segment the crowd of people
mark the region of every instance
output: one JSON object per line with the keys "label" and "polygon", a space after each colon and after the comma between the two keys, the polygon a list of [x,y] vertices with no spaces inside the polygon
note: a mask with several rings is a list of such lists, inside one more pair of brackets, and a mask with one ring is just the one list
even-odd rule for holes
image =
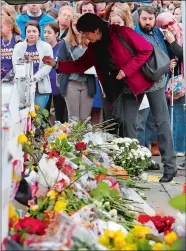
{"label": "crowd of people", "polygon": [[[104,120],[117,119],[119,127],[115,130],[123,137],[137,138],[142,146],[151,147],[152,155],[161,155],[164,171],[161,182],[170,182],[176,174],[178,168],[185,168],[185,162],[176,164],[176,156],[186,156],[186,111],[184,107],[185,100],[183,56],[183,42],[182,25],[181,2],[160,0],[149,3],[136,2],[120,3],[95,3],[90,0],[77,1],[79,2],[63,1],[49,1],[45,4],[30,4],[11,6],[3,2],[2,6],[1,43],[1,82],[12,83],[15,75],[16,65],[20,58],[30,58],[33,62],[33,71],[36,87],[35,104],[50,111],[53,105],[55,113],[55,120],[64,122],[74,117],[85,119],[90,116],[93,123],[98,123]],[[157,82],[147,78],[140,68],[147,62],[155,47],[161,49],[166,56],[170,58],[169,70],[163,74]],[[172,108],[170,83],[178,81],[174,91],[174,99]],[[170,123],[170,115],[173,108],[173,129]],[[115,109],[120,115],[116,117]],[[131,54],[131,47],[135,54]]]}

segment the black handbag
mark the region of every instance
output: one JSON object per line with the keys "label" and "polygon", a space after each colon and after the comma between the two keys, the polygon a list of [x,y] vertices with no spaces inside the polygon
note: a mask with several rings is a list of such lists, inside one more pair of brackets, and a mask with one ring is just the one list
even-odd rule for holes
{"label": "black handbag", "polygon": [[[141,68],[142,71],[147,78],[148,79],[155,82],[158,82],[165,73],[169,72],[170,63],[170,59],[166,53],[160,48],[157,46],[153,46],[153,51],[151,55],[147,61]],[[117,34],[121,42],[134,57],[136,54],[136,53],[132,47],[130,47],[130,46],[121,35],[119,32],[119,29],[117,29]]]}

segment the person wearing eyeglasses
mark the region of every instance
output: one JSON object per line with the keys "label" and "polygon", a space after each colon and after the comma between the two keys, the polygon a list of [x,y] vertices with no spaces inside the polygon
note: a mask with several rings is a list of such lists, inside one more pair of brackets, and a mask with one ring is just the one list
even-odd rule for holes
{"label": "person wearing eyeglasses", "polygon": [[68,28],[72,19],[73,19],[74,11],[72,7],[70,6],[63,6],[65,7],[61,7],[58,14],[58,18],[57,18],[60,29],[59,39],[63,39],[65,36],[66,38],[66,36],[68,32]]}
{"label": "person wearing eyeglasses", "polygon": [[[183,37],[182,24],[179,23],[173,14],[164,12],[166,13],[161,13],[157,18],[157,26],[161,28],[162,29],[164,33],[164,37],[166,41],[170,56],[172,59],[176,59],[177,63],[175,67],[174,68],[174,76],[183,75],[184,75],[183,52]],[[173,113],[174,111],[173,118],[174,116],[173,125],[173,134],[175,151],[177,152],[177,157],[185,156],[186,150],[186,110],[184,109],[185,97],[183,96],[178,99],[174,100],[174,108]],[[185,163],[183,165],[185,168]]]}

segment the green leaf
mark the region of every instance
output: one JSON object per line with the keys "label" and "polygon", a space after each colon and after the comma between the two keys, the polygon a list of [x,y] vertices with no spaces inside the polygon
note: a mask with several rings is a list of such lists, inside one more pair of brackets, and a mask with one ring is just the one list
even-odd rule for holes
{"label": "green leaf", "polygon": [[31,161],[27,161],[23,163],[25,164],[24,165],[28,166],[32,164],[32,162]]}
{"label": "green leaf", "polygon": [[140,251],[148,251],[146,250],[151,251],[152,249],[152,248],[148,241],[146,240],[147,241],[142,241],[144,242],[140,241],[138,242],[138,246],[137,250]]}
{"label": "green leaf", "polygon": [[91,195],[92,193],[92,196],[96,199],[100,199],[105,196],[109,196],[110,193],[110,189],[108,184],[104,182],[100,182],[99,184],[98,182],[98,185],[96,189],[92,190]]}
{"label": "green leaf", "polygon": [[38,213],[37,215],[37,219],[38,218],[41,220],[43,220],[44,216],[44,214],[42,213]]}
{"label": "green leaf", "polygon": [[108,173],[108,169],[103,167],[101,167],[98,169],[99,173],[106,174]]}
{"label": "green leaf", "polygon": [[41,207],[43,203],[43,200],[40,196],[37,200],[38,207],[40,208]]}
{"label": "green leaf", "polygon": [[185,251],[186,249],[186,244],[184,236],[183,238],[180,238],[174,242],[170,249],[172,251],[179,251],[177,250],[181,251]]}
{"label": "green leaf", "polygon": [[179,210],[183,212],[186,212],[186,195],[182,194],[177,196],[173,198],[172,197],[169,201],[169,204],[174,208]]}
{"label": "green leaf", "polygon": [[79,164],[81,159],[79,158],[81,157],[77,157],[70,160],[75,164]]}
{"label": "green leaf", "polygon": [[47,118],[49,117],[49,113],[48,110],[45,109],[41,109],[43,110],[41,111],[44,117]]}

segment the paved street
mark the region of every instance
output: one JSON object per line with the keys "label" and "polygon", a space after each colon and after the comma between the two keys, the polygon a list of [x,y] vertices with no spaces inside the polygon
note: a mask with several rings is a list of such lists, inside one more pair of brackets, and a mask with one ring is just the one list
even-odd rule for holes
{"label": "paved street", "polygon": [[[163,211],[166,215],[170,215],[175,216],[177,212],[177,210],[173,209],[169,204],[168,202],[170,197],[174,197],[182,192],[182,186],[183,184],[186,180],[186,169],[184,170],[178,170],[177,178],[176,176],[173,181],[169,183],[164,183],[163,185],[157,181],[157,176],[162,176],[163,170],[161,165],[161,170],[159,171],[148,172],[149,180],[153,180],[155,181],[141,182],[145,185],[151,188],[151,189],[145,192],[145,194],[147,197],[147,203],[158,213],[163,213]],[[160,158],[161,157],[152,157],[154,158],[152,159],[161,164]],[[184,158],[179,158],[178,161],[180,161],[184,160]]]}

